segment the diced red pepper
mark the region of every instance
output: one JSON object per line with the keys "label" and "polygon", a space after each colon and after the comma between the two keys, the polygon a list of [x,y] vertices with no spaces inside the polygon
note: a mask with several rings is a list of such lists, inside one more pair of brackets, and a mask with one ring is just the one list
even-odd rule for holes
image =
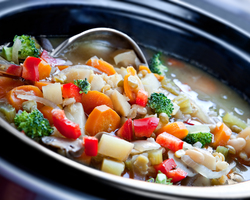
{"label": "diced red pepper", "polygon": [[144,107],[147,105],[148,98],[148,94],[145,90],[141,89],[140,89],[137,94],[136,100],[136,104]]}
{"label": "diced red pepper", "polygon": [[94,137],[84,137],[84,140],[83,138],[85,148],[84,150],[86,155],[89,156],[96,156],[98,152],[98,139]]}
{"label": "diced red pepper", "polygon": [[134,128],[135,136],[138,137],[150,137],[151,135],[158,125],[159,121],[159,118],[155,117],[150,117],[148,118],[136,119],[132,122],[134,122]]}
{"label": "diced red pepper", "polygon": [[61,59],[57,58],[53,58],[51,55],[50,57],[49,53],[45,50],[44,49],[40,57],[45,61],[51,66],[60,65],[64,65],[65,63],[65,61]]}
{"label": "diced red pepper", "polygon": [[156,139],[156,142],[165,148],[167,148],[173,151],[174,152],[175,152],[183,148],[183,144],[184,142],[180,139],[172,135],[165,132],[164,132],[160,134],[159,134]]}
{"label": "diced red pepper", "polygon": [[132,120],[133,119],[129,118],[118,131],[117,134],[117,136],[126,140],[131,141],[133,138]]}
{"label": "diced red pepper", "polygon": [[177,167],[176,163],[175,162],[172,158],[168,159],[167,159],[162,162],[159,164],[154,166],[155,170],[158,172],[159,170],[163,173],[165,174],[171,170]]}
{"label": "diced red pepper", "polygon": [[79,125],[66,118],[64,111],[59,109],[53,109],[51,113],[52,113],[52,117],[54,125],[61,134],[67,138],[76,139],[81,135],[81,131]]}
{"label": "diced red pepper", "polygon": [[22,75],[22,67],[19,65],[10,65],[6,71],[7,74],[9,74],[21,77]]}
{"label": "diced red pepper", "polygon": [[35,81],[39,81],[39,75],[38,66],[41,61],[41,59],[39,58],[29,56],[29,57],[26,58],[23,64],[22,77],[27,80]]}
{"label": "diced red pepper", "polygon": [[82,98],[82,94],[78,93],[82,90],[79,87],[72,83],[66,83],[68,84],[64,84],[62,90],[62,94],[63,98],[72,98],[74,97],[76,101],[77,102],[81,102]]}
{"label": "diced red pepper", "polygon": [[165,174],[168,178],[172,178],[171,182],[172,181],[174,183],[178,182],[179,181],[180,181],[186,177],[188,173],[181,169],[182,168],[178,168],[176,169],[170,170],[170,171],[165,173]]}

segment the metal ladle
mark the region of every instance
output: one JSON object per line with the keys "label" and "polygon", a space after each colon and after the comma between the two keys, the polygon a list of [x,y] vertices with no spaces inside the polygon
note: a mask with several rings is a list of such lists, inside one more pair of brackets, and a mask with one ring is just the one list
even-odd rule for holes
{"label": "metal ladle", "polygon": [[93,28],[80,33],[76,35],[69,38],[59,45],[51,54],[51,56],[56,57],[60,55],[62,53],[67,49],[73,46],[75,43],[87,41],[99,41],[104,42],[111,46],[118,48],[125,49],[133,49],[137,55],[137,56],[141,62],[147,65],[147,61],[144,55],[139,47],[134,40],[127,35],[117,30],[109,28]]}

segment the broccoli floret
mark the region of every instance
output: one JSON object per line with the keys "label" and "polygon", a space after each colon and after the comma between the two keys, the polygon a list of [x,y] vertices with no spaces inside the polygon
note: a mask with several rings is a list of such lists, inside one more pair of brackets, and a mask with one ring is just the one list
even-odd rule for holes
{"label": "broccoli floret", "polygon": [[170,118],[171,116],[171,114],[174,108],[173,109],[173,105],[170,99],[169,99],[162,93],[152,93],[150,97],[148,99],[147,106],[153,109],[158,116],[159,116],[160,113],[166,113]]}
{"label": "broccoli floret", "polygon": [[17,36],[17,34],[14,38],[14,43],[18,38],[21,42],[21,47],[18,53],[18,58],[21,59],[25,59],[29,56],[38,57],[40,53],[39,48],[38,50],[38,45],[33,37],[27,35]]}
{"label": "broccoli floret", "polygon": [[91,86],[86,77],[85,80],[79,79],[74,81],[74,84],[80,88],[82,90],[78,93],[83,93],[87,94],[90,89]]}
{"label": "broccoli floret", "polygon": [[212,134],[208,132],[199,132],[197,133],[189,133],[184,140],[185,141],[190,144],[195,144],[196,142],[200,142],[202,145],[203,148],[206,144],[208,144],[212,142]]}
{"label": "broccoli floret", "polygon": [[165,75],[165,74],[168,70],[167,66],[163,65],[161,60],[160,59],[161,54],[160,52],[158,53],[153,55],[153,56],[150,60],[149,65],[149,69],[150,67],[151,72],[156,73],[160,75]]}
{"label": "broccoli floret", "polygon": [[158,171],[158,173],[156,177],[156,180],[153,179],[155,178],[151,178],[146,181],[151,182],[152,182],[168,185],[173,185],[172,181],[171,183],[172,178],[169,178],[168,180],[167,176],[160,171]]}
{"label": "broccoli floret", "polygon": [[19,131],[24,131],[25,134],[29,137],[33,139],[34,138],[39,138],[43,136],[48,136],[52,134],[53,130],[53,129],[50,125],[48,120],[44,118],[43,114],[37,109],[36,109],[31,112],[32,113],[28,113],[25,111],[23,111],[17,114],[14,119],[14,123]]}

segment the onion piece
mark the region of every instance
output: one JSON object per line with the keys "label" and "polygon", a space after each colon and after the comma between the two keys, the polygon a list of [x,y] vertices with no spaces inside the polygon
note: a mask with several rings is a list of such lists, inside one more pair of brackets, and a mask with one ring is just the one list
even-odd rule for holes
{"label": "onion piece", "polygon": [[13,45],[12,52],[12,61],[17,64],[19,64],[18,55],[18,51],[20,50],[21,46],[21,40],[20,40],[17,38],[14,43]]}
{"label": "onion piece", "polygon": [[130,142],[134,144],[134,149],[141,153],[142,152],[148,151],[151,150],[159,149],[161,147],[158,143],[157,144],[153,138],[149,138],[146,140],[139,140],[132,142]]}
{"label": "onion piece", "polygon": [[192,168],[197,172],[203,176],[209,179],[218,178],[219,178],[224,175],[227,175],[230,171],[230,170],[236,166],[236,164],[237,163],[233,162],[225,169],[221,171],[217,172],[218,171],[213,171],[209,169],[203,165],[197,163],[191,159],[188,155],[185,155],[181,157],[181,160],[188,166]]}
{"label": "onion piece", "polygon": [[47,106],[53,107],[55,109],[60,109],[56,104],[44,98],[32,95],[26,95],[18,94],[17,97],[21,99],[29,100],[33,100],[37,102],[41,103]]}
{"label": "onion piece", "polygon": [[197,175],[197,173],[193,171],[194,170],[188,168],[183,162],[182,160],[174,156],[174,153],[172,151],[168,151],[168,157],[174,159],[174,160],[178,167],[182,169],[183,170],[188,173],[187,176],[190,177],[195,177],[193,176]]}

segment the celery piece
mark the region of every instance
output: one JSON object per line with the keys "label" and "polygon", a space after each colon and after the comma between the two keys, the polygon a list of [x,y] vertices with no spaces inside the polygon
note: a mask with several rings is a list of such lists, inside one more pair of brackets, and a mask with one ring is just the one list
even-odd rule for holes
{"label": "celery piece", "polygon": [[227,158],[228,152],[229,151],[228,148],[227,148],[223,146],[219,146],[216,148],[216,152],[221,153],[223,154],[225,158]]}
{"label": "celery piece", "polygon": [[163,161],[162,150],[163,149],[159,149],[157,150],[153,150],[148,152],[148,157],[152,165],[156,165],[161,163]]}
{"label": "celery piece", "polygon": [[186,126],[189,132],[189,133],[193,133],[206,132],[210,132],[210,128],[206,125],[193,125],[191,126]]}
{"label": "celery piece", "polygon": [[16,114],[15,108],[13,107],[9,104],[5,102],[0,102],[0,111],[8,122],[11,123],[14,121],[14,118]]}
{"label": "celery piece", "polygon": [[228,126],[230,127],[234,125],[235,125],[243,129],[245,129],[247,126],[246,122],[245,122],[238,117],[236,116],[231,112],[232,113],[227,112],[223,118],[222,118],[224,123]]}
{"label": "celery piece", "polygon": [[2,56],[8,61],[12,61],[12,47],[10,47],[4,46],[2,50]]}

